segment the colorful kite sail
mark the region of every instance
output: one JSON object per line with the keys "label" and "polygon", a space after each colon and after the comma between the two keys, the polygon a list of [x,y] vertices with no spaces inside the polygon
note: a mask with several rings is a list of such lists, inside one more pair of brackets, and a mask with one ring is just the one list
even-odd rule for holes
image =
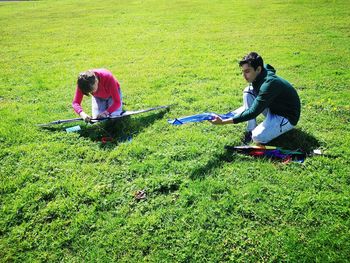
{"label": "colorful kite sail", "polygon": [[296,162],[303,163],[306,157],[306,153],[302,151],[298,150],[289,150],[277,147],[271,146],[225,146],[226,150],[255,157],[261,157],[273,160],[280,161],[284,163],[287,163],[292,161]]}

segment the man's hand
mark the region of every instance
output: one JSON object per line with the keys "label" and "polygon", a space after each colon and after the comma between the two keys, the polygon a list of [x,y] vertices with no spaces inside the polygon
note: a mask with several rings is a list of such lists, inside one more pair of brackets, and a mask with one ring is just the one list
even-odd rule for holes
{"label": "man's hand", "polygon": [[88,123],[91,122],[91,116],[90,116],[84,112],[83,111],[80,113],[81,119],[82,117],[84,121]]}
{"label": "man's hand", "polygon": [[219,125],[230,124],[228,123],[232,124],[233,123],[232,119],[228,119],[224,120],[219,117],[220,116],[214,116],[216,117],[212,120],[210,120],[211,123],[215,125]]}
{"label": "man's hand", "polygon": [[97,119],[103,119],[109,117],[109,113],[106,111],[103,112],[97,115]]}

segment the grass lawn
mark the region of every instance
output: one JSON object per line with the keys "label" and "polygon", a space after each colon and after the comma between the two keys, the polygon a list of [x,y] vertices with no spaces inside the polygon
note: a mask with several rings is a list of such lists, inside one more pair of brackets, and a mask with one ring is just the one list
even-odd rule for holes
{"label": "grass lawn", "polygon": [[[290,1],[166,0],[44,1],[0,2],[0,117],[0,262],[140,262],[144,261],[157,262],[347,262],[350,254],[350,44],[350,1]],[[239,145],[246,124],[218,126],[206,122],[173,127],[166,120],[206,111],[225,113],[240,106],[245,84],[236,61],[251,51],[256,51],[277,69],[277,74],[288,80],[296,87],[302,102],[302,115],[296,129],[271,143],[293,149],[322,149],[326,155],[309,157],[303,164],[293,163],[286,164],[226,153],[224,145]],[[36,124],[76,117],[71,107],[78,73],[91,68],[106,68],[113,72],[121,84],[127,110],[134,110],[160,105],[175,104],[170,110],[142,114],[127,118],[112,125],[102,123],[92,126],[81,123],[54,126],[47,129],[38,128]],[[64,128],[81,125],[81,133],[67,133]],[[134,196],[138,190],[144,190],[148,198],[137,201]],[[115,141],[104,144],[99,140],[110,133]],[[90,100],[85,98],[83,106],[90,113]]]}

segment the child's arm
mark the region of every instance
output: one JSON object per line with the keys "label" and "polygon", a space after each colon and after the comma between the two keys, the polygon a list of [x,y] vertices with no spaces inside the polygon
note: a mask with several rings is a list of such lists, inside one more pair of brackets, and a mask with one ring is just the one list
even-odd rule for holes
{"label": "child's arm", "polygon": [[83,98],[83,94],[79,88],[77,86],[74,98],[72,104],[72,106],[74,110],[77,114],[80,114],[83,110],[81,106],[81,103]]}
{"label": "child's arm", "polygon": [[72,106],[75,112],[81,116],[84,120],[85,122],[89,122],[91,121],[91,117],[83,111],[82,106],[81,108],[81,103],[83,98],[83,94],[79,88],[77,86],[75,96],[72,103]]}

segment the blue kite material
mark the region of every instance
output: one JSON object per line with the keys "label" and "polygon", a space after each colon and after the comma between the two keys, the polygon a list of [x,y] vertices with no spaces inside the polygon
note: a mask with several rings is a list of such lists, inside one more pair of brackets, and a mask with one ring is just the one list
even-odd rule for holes
{"label": "blue kite material", "polygon": [[175,118],[174,120],[168,120],[168,124],[169,123],[173,125],[180,125],[192,122],[200,122],[212,120],[217,116],[224,120],[227,119],[231,118],[235,115],[231,112],[230,112],[226,114],[218,114],[214,113],[210,112],[212,113],[205,113],[188,116],[179,118]]}
{"label": "blue kite material", "polygon": [[67,128],[66,129],[67,134],[68,133],[80,131],[81,129],[82,128],[78,125],[79,126],[75,126]]}

